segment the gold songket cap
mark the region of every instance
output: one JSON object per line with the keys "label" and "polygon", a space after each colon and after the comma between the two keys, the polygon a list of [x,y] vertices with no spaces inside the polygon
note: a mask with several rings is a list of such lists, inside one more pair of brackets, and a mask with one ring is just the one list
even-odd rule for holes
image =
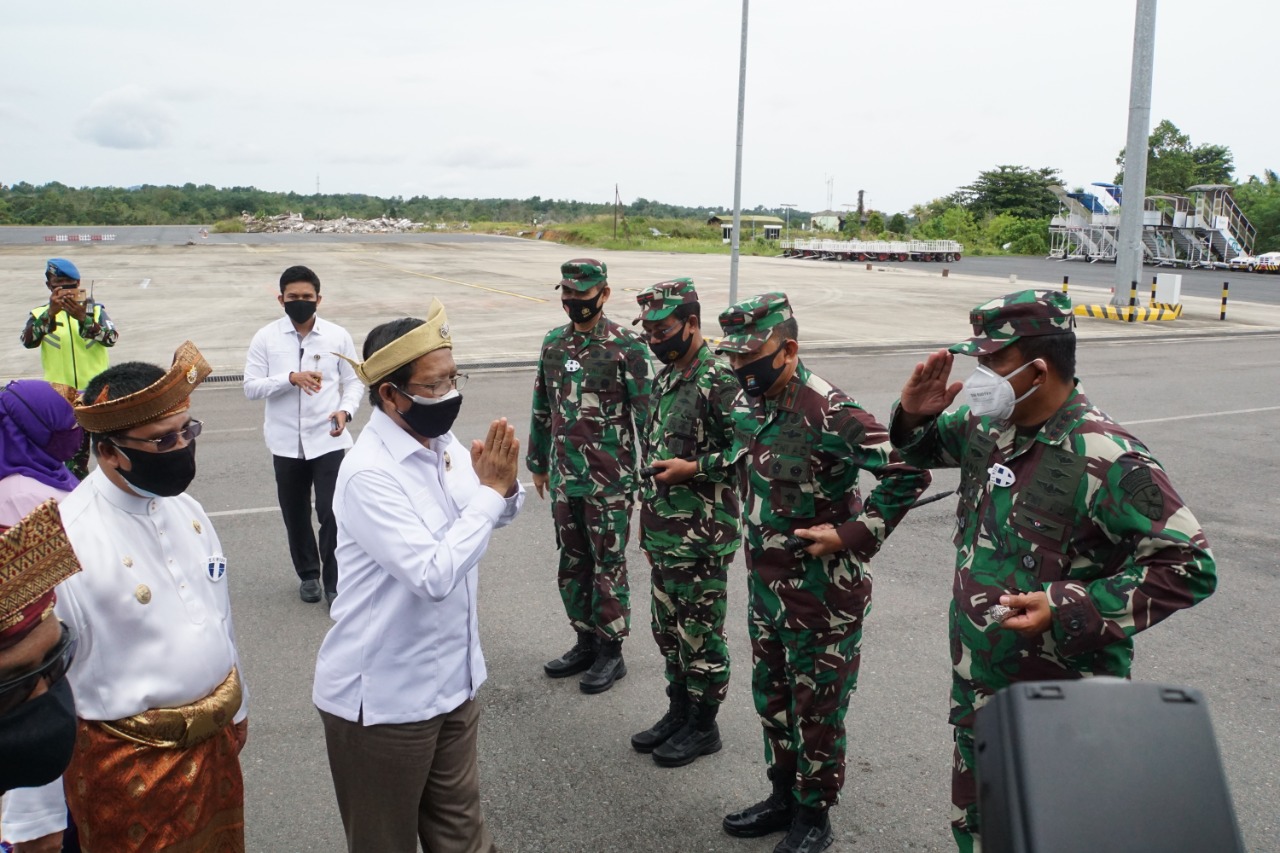
{"label": "gold songket cap", "polygon": [[14,645],[51,614],[54,602],[54,587],[82,569],[68,539],[55,500],[49,499],[0,536],[0,649]]}
{"label": "gold songket cap", "polygon": [[76,417],[82,428],[91,433],[109,433],[122,431],[143,424],[153,422],[189,409],[191,392],[213,371],[193,342],[186,341],[177,349],[171,366],[164,376],[140,391],[114,399],[108,399],[109,383],[103,387],[95,400],[82,399],[75,407]]}
{"label": "gold songket cap", "polygon": [[396,370],[422,356],[441,348],[452,348],[449,323],[443,305],[433,296],[426,321],[418,327],[374,352],[362,362],[358,362],[339,353],[332,353],[351,364],[360,380],[367,386],[371,386],[384,379]]}

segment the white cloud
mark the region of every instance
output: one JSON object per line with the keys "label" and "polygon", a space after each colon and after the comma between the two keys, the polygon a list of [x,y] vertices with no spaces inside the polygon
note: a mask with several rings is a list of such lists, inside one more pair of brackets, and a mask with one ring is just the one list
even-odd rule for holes
{"label": "white cloud", "polygon": [[451,145],[435,158],[437,163],[450,168],[488,170],[524,168],[532,163],[526,152],[511,145],[487,139],[459,139]]}
{"label": "white cloud", "polygon": [[175,122],[169,109],[155,93],[138,85],[128,85],[103,94],[93,101],[76,124],[76,136],[82,140],[102,147],[131,150],[160,148],[168,142]]}

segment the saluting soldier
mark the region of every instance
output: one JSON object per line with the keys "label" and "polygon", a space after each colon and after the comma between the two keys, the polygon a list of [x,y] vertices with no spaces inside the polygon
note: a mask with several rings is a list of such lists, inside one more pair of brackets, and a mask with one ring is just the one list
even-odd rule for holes
{"label": "saluting soldier", "polygon": [[579,682],[583,693],[602,693],[627,674],[621,646],[629,631],[630,607],[625,555],[637,477],[638,442],[644,444],[643,425],[648,421],[650,387],[648,349],[639,336],[604,317],[603,308],[610,295],[606,264],[593,259],[575,259],[561,265],[561,302],[570,322],[549,332],[543,342],[534,387],[529,448],[526,461],[540,498],[550,491],[559,552],[558,586],[570,622],[578,637],[574,646],[560,657],[545,664],[544,671],[552,678],[567,677],[587,670]]}
{"label": "saluting soldier", "polygon": [[631,738],[632,747],[664,766],[683,766],[722,747],[716,716],[727,693],[730,671],[724,628],[728,566],[741,538],[738,462],[745,450],[736,430],[752,418],[735,375],[707,348],[702,335],[698,295],[692,279],[682,278],[655,284],[637,295],[645,336],[656,359],[664,365],[654,380],[652,416],[646,425],[652,473],[641,485],[640,543],[652,567],[651,626],[664,660],[669,708],[655,725]]}
{"label": "saluting soldier", "polygon": [[[719,316],[725,336],[720,344],[747,395],[754,399],[759,424],[747,448],[745,504],[750,634],[754,661],[752,685],[756,708],[763,724],[765,755],[774,792],[763,801],[726,817],[722,825],[728,834],[750,838],[788,829],[774,853],[814,853],[833,843],[827,810],[837,802],[844,779],[846,745],[844,717],[857,681],[863,621],[870,607],[872,581],[867,564],[930,481],[930,475],[903,462],[890,444],[887,430],[853,399],[806,368],[799,358],[798,327],[786,294],[774,292],[739,302]],[[873,474],[879,482],[864,501],[857,485],[861,470]],[[801,551],[791,548],[790,536],[811,541]]]}
{"label": "saluting soldier", "polygon": [[[1071,300],[1060,292],[1024,290],[979,305],[969,314],[974,337],[929,356],[909,377],[891,420],[893,442],[909,462],[927,467],[958,467],[962,470],[954,541],[957,548],[953,597],[949,615],[953,670],[950,719],[955,737],[952,789],[952,831],[960,851],[980,850],[972,729],[974,714],[997,691],[1018,681],[1129,675],[1135,634],[1212,594],[1216,584],[1215,564],[1202,529],[1146,446],[1091,403],[1075,379],[1076,340]],[[978,367],[965,383],[948,383],[955,353],[977,357]],[[953,412],[945,411],[963,387],[970,402]],[[993,604],[1014,610],[1002,622]]]}

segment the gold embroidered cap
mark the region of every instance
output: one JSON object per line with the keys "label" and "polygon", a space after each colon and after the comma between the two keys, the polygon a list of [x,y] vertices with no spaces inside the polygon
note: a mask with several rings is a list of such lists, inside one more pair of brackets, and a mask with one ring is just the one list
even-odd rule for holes
{"label": "gold embroidered cap", "polygon": [[351,364],[360,380],[367,386],[372,386],[403,366],[422,356],[441,348],[452,348],[449,323],[443,305],[433,296],[426,321],[423,324],[371,354],[364,362],[358,362],[339,353],[332,353]]}
{"label": "gold embroidered cap", "polygon": [[116,399],[107,399],[109,384],[105,385],[95,401],[81,400],[75,407],[76,417],[82,428],[91,433],[109,433],[122,431],[138,425],[152,422],[190,409],[190,394],[213,370],[193,343],[187,340],[177,349],[171,366],[165,375],[145,389]]}
{"label": "gold embroidered cap", "polygon": [[55,600],[54,587],[82,569],[66,535],[55,500],[49,499],[0,536],[0,649],[14,645],[50,615]]}

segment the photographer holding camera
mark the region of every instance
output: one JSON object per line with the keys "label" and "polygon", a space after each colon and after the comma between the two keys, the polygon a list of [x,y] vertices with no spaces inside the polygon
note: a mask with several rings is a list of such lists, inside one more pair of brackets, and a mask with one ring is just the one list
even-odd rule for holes
{"label": "photographer holding camera", "polygon": [[[86,297],[78,268],[69,260],[53,257],[46,264],[45,282],[50,294],[48,302],[32,309],[20,337],[23,346],[29,349],[40,347],[43,377],[46,381],[80,391],[95,377],[110,365],[107,350],[117,342],[118,333],[103,306]],[[82,480],[87,473],[88,447],[87,440],[68,466]]]}

